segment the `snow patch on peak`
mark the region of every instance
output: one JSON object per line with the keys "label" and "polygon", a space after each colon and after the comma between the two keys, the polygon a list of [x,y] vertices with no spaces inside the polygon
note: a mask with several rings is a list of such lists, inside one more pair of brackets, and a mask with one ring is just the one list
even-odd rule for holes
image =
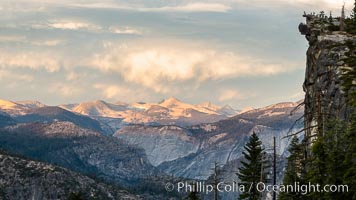
{"label": "snow patch on peak", "polygon": [[29,108],[25,106],[12,101],[2,100],[0,98],[0,109],[8,114],[13,115],[21,115],[26,114],[26,113],[29,109]]}
{"label": "snow patch on peak", "polygon": [[250,106],[249,106],[244,108],[238,113],[240,114],[245,113],[256,109]]}
{"label": "snow patch on peak", "polygon": [[37,108],[46,107],[46,105],[38,101],[32,101],[29,100],[25,101],[17,101],[16,103],[20,104],[29,108]]}
{"label": "snow patch on peak", "polygon": [[211,110],[216,111],[220,109],[221,109],[221,107],[210,102],[203,102],[201,103],[196,105],[197,107],[201,107],[206,108]]}
{"label": "snow patch on peak", "polygon": [[0,107],[3,109],[11,109],[17,106],[18,106],[20,105],[16,103],[11,101],[8,101],[0,99]]}
{"label": "snow patch on peak", "polygon": [[81,103],[77,106],[72,109],[75,112],[86,115],[95,116],[115,117],[121,116],[119,112],[127,109],[127,107],[125,104],[124,106],[115,104],[108,103],[102,100],[97,100],[93,102],[87,102]]}
{"label": "snow patch on peak", "polygon": [[266,110],[264,109],[275,109],[288,108],[295,107],[299,104],[295,102],[282,102],[284,103],[280,103],[272,105],[262,108],[262,109]]}
{"label": "snow patch on peak", "polygon": [[192,106],[187,106],[190,104],[186,104],[174,97],[169,97],[171,98],[166,99],[159,103],[159,105],[169,108],[169,107],[173,107],[182,106],[190,107]]}
{"label": "snow patch on peak", "polygon": [[145,110],[149,109],[153,104],[142,102],[138,102],[131,104],[130,107],[133,108]]}

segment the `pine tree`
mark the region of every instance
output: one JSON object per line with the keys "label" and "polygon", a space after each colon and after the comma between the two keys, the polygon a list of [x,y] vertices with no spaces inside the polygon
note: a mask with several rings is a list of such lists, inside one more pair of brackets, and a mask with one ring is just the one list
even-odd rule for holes
{"label": "pine tree", "polygon": [[[319,134],[318,138],[314,142],[312,149],[312,154],[311,158],[308,163],[307,181],[311,182],[314,185],[319,184],[321,189],[326,185],[340,185],[344,184],[344,176],[346,172],[349,167],[345,163],[345,156],[348,150],[347,146],[348,142],[345,137],[346,131],[346,123],[337,119],[331,121],[327,121],[325,124],[325,131],[321,134]],[[346,193],[344,192],[329,192],[325,193],[316,191],[308,194],[308,198],[313,199],[324,199],[337,200],[350,199],[345,197]]]}
{"label": "pine tree", "polygon": [[[322,186],[327,177],[327,162],[326,149],[325,144],[324,137],[319,134],[320,135],[314,142],[312,146],[311,153],[312,151],[312,156],[309,158],[307,166],[308,171],[307,174],[307,179],[311,184],[316,185],[318,184]],[[308,199],[325,199],[325,195],[323,193],[319,192],[312,192],[308,194],[307,195]]]}
{"label": "pine tree", "polygon": [[[292,139],[289,149],[290,155],[287,159],[288,161],[286,169],[286,171],[283,182],[283,185],[293,185],[298,182],[298,183],[302,184],[304,183],[303,178],[304,178],[303,169],[304,160],[303,149],[296,136],[295,135]],[[289,200],[304,199],[305,197],[299,192],[291,191],[281,192],[279,196],[279,200]]]}
{"label": "pine tree", "polygon": [[189,184],[192,185],[193,188],[192,191],[189,192],[188,196],[185,197],[184,200],[197,200],[201,199],[199,197],[199,193],[197,191],[196,184],[197,183],[193,182]]}
{"label": "pine tree", "polygon": [[[343,182],[343,177],[345,173],[345,169],[348,167],[344,165],[345,156],[346,152],[346,145],[345,136],[347,127],[344,121],[334,120],[326,123],[327,126],[324,138],[325,145],[326,159],[326,168],[327,166],[326,173],[327,177],[324,181],[324,184],[341,185]],[[326,193],[328,199],[336,200],[341,199],[339,200],[345,199],[344,196],[345,193],[341,192],[333,192],[329,193]]]}
{"label": "pine tree", "polygon": [[240,180],[242,185],[245,187],[245,191],[240,195],[239,199],[243,199],[256,200],[260,198],[260,194],[257,189],[257,185],[261,180],[262,154],[263,150],[261,145],[262,143],[257,136],[254,132],[249,138],[249,142],[245,145],[243,154],[246,161],[241,161],[242,167],[239,168],[239,173],[237,174]]}
{"label": "pine tree", "polygon": [[354,112],[351,118],[351,123],[346,135],[347,147],[346,156],[344,164],[345,167],[347,167],[346,171],[343,178],[343,183],[348,185],[349,189],[349,193],[344,193],[346,197],[345,198],[345,199],[356,200],[356,148],[356,112]]}
{"label": "pine tree", "polygon": [[194,191],[190,192],[189,197],[188,195],[188,200],[199,200],[198,193]]}
{"label": "pine tree", "polygon": [[83,193],[80,191],[78,193],[72,192],[70,194],[68,200],[85,200]]}
{"label": "pine tree", "polygon": [[355,0],[354,5],[354,7],[351,14],[351,18],[355,23],[356,21],[356,0]]}
{"label": "pine tree", "polygon": [[347,19],[346,22],[346,31],[352,34],[356,34],[356,0],[355,0],[354,4],[354,8],[352,9],[350,19]]}
{"label": "pine tree", "polygon": [[[345,153],[344,168],[345,166],[343,177],[343,184],[348,185],[349,189],[349,193],[343,193],[346,195],[345,199],[351,199],[356,200],[356,139],[356,82],[355,84],[356,76],[356,56],[348,54],[349,58],[346,61],[349,67],[343,70],[342,80],[343,82],[343,89],[347,95],[346,96],[347,103],[352,111],[347,131],[344,137],[345,142],[344,146],[346,146]],[[352,17],[354,24],[354,32],[356,35],[356,0],[355,1],[355,6],[352,13]],[[354,44],[349,46],[355,48]]]}

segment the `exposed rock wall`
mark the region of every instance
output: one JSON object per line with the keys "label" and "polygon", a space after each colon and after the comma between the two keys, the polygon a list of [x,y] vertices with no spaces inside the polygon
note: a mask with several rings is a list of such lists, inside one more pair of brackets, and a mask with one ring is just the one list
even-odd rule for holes
{"label": "exposed rock wall", "polygon": [[334,25],[319,16],[311,15],[305,15],[307,22],[306,24],[300,24],[299,29],[302,35],[305,35],[309,43],[309,47],[307,51],[307,58],[305,80],[303,86],[305,93],[305,123],[306,135],[310,143],[317,135],[325,132],[325,123],[329,120],[337,118],[345,120],[349,120],[350,110],[346,104],[346,95],[342,87],[342,69],[350,66],[344,61],[355,52],[352,52],[356,44],[356,36],[339,31],[333,31]]}

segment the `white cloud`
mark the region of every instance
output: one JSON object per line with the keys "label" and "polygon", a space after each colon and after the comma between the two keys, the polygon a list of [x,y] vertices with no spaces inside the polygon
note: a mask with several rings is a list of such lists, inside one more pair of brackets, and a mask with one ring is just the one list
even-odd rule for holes
{"label": "white cloud", "polygon": [[221,102],[227,101],[230,100],[236,100],[241,98],[240,95],[237,90],[227,89],[225,89],[220,92],[219,99],[217,99]]}
{"label": "white cloud", "polygon": [[77,86],[61,83],[54,83],[48,87],[49,91],[48,92],[55,94],[59,94],[63,96],[68,97],[78,96],[83,93],[83,90]]}
{"label": "white cloud", "polygon": [[101,2],[93,2],[85,4],[81,3],[72,3],[71,6],[86,8],[120,9],[127,10],[139,11],[144,12],[226,12],[232,8],[227,5],[217,2],[210,2],[198,1],[192,2],[190,1],[186,3],[177,3],[174,5],[168,5],[173,2],[163,3],[166,5],[162,5],[162,2],[161,2],[155,6],[145,6],[145,1],[140,2],[142,3],[137,2],[133,3],[129,1],[123,1],[118,3],[109,1],[104,2],[100,1]]}
{"label": "white cloud", "polygon": [[138,30],[134,28],[128,27],[109,27],[109,31],[113,33],[120,34],[128,34],[137,35],[141,35],[141,31]]}
{"label": "white cloud", "polygon": [[114,97],[118,96],[120,93],[124,93],[128,92],[128,90],[123,88],[116,85],[111,85],[99,84],[95,84],[93,87],[102,91],[102,93],[106,98],[111,99]]}
{"label": "white cloud", "polygon": [[0,2],[0,10],[4,11],[21,12],[36,12],[49,10],[47,8],[60,7],[95,8],[100,9],[123,9],[136,11],[153,12],[225,12],[236,7],[243,7],[247,9],[251,7],[262,7],[277,8],[288,7],[310,9],[330,10],[339,11],[344,1],[347,9],[351,10],[354,0],[192,0],[170,1],[163,1],[149,2],[145,0],[132,1],[128,0],[122,0],[118,1],[110,0],[90,0],[86,1],[78,0],[63,0],[59,2],[58,1],[42,0],[33,0],[29,1],[21,0],[16,0],[9,2]]}
{"label": "white cloud", "polygon": [[26,37],[24,36],[7,35],[6,35],[0,35],[0,42],[22,42],[26,41]]}
{"label": "white cloud", "polygon": [[221,102],[234,101],[246,99],[254,97],[258,96],[253,92],[251,91],[247,94],[248,93],[244,93],[236,89],[221,89],[219,92],[218,100]]}
{"label": "white cloud", "polygon": [[82,30],[80,29],[89,30],[100,30],[101,28],[100,26],[90,23],[86,22],[72,21],[55,21],[49,23],[48,26],[53,28],[66,30]]}
{"label": "white cloud", "polygon": [[208,2],[203,0],[195,1],[189,1],[185,0],[178,2],[171,1],[163,2],[149,3],[145,0],[139,1],[134,1],[126,0],[120,1],[104,0],[100,1],[98,0],[86,1],[84,2],[80,0],[64,1],[59,2],[43,0],[32,0],[30,1],[18,0],[10,2],[6,3],[0,2],[0,10],[6,10],[9,12],[33,12],[46,11],[51,9],[49,8],[64,7],[91,8],[102,9],[117,9],[137,11],[148,12],[226,12],[232,8],[229,5],[225,4],[226,1],[222,1]]}
{"label": "white cloud", "polygon": [[34,77],[30,75],[26,74],[18,73],[10,70],[0,69],[0,80],[12,80],[23,81],[30,82],[34,80]]}
{"label": "white cloud", "polygon": [[170,6],[166,6],[155,8],[142,8],[138,10],[147,11],[156,11],[175,12],[226,12],[230,10],[231,8],[230,6],[219,3],[213,3],[197,2],[194,2],[183,5]]}
{"label": "white cloud", "polygon": [[66,80],[71,81],[82,81],[87,75],[87,73],[80,73],[72,72],[73,71],[69,72],[66,76]]}
{"label": "white cloud", "polygon": [[[26,28],[30,27],[36,29],[55,29],[64,30],[79,31],[77,30],[83,31],[94,32],[99,34],[102,33],[111,33],[131,35],[142,35],[142,31],[138,29],[132,27],[126,26],[111,26],[107,27],[97,24],[90,22],[79,21],[72,19],[66,20],[56,20],[44,22],[33,22],[28,24],[22,25]],[[32,43],[36,45],[47,46],[54,46],[65,43],[63,40],[59,40],[53,39],[53,40],[35,41]],[[10,38],[7,37],[3,39]],[[0,40],[1,42],[1,35]]]}
{"label": "white cloud", "polygon": [[229,52],[212,49],[205,46],[195,46],[170,43],[170,46],[162,46],[158,44],[142,46],[141,48],[136,45],[132,47],[115,48],[115,46],[109,46],[106,52],[96,55],[90,64],[104,71],[111,71],[116,72],[122,76],[125,81],[141,85],[151,89],[156,92],[166,93],[171,90],[169,83],[191,81],[200,83],[209,80],[214,80],[252,76],[267,76],[274,75],[290,71],[296,69],[296,65],[281,62],[269,63],[255,57],[242,56],[235,52]]}
{"label": "white cloud", "polygon": [[65,43],[64,42],[63,40],[59,40],[53,39],[55,40],[37,40],[31,41],[31,44],[38,46],[57,46]]}
{"label": "white cloud", "polygon": [[19,27],[37,29],[51,29],[68,30],[77,31],[75,30],[95,31],[102,31],[103,28],[101,26],[94,23],[83,20],[73,19],[62,19],[60,18],[56,19],[43,21],[39,20],[35,21],[31,21],[17,26]]}
{"label": "white cloud", "polygon": [[38,1],[32,2],[24,1],[18,0],[20,1],[13,0],[15,1],[0,1],[0,11],[2,11],[2,14],[13,13],[24,13],[41,12],[45,11],[46,8],[37,2]]}
{"label": "white cloud", "polygon": [[11,53],[3,51],[0,51],[0,67],[5,68],[11,68],[15,67],[20,68],[28,68],[37,70],[40,69],[44,69],[48,71],[49,72],[54,72],[58,71],[61,67],[61,65],[58,58],[57,58],[49,53],[45,52],[30,52],[32,51],[24,52],[17,52]]}
{"label": "white cloud", "polygon": [[228,3],[231,5],[235,5],[237,8],[242,6],[246,9],[251,8],[261,8],[282,9],[286,9],[290,8],[297,9],[302,11],[305,10],[309,12],[318,12],[322,10],[327,11],[333,11],[334,15],[341,15],[341,8],[344,3],[346,8],[347,14],[353,7],[354,0],[222,0],[226,3]]}
{"label": "white cloud", "polygon": [[4,42],[5,43],[16,43],[31,44],[37,46],[56,46],[66,43],[64,42],[66,41],[57,39],[39,40],[30,40],[25,36],[7,35],[0,35],[0,43]]}
{"label": "white cloud", "polygon": [[99,91],[99,92],[104,98],[117,101],[118,99],[129,102],[133,102],[145,100],[151,100],[153,96],[152,97],[152,93],[148,92],[142,88],[136,88],[134,89],[130,88],[126,85],[111,84],[103,83],[97,83],[93,85],[93,88]]}

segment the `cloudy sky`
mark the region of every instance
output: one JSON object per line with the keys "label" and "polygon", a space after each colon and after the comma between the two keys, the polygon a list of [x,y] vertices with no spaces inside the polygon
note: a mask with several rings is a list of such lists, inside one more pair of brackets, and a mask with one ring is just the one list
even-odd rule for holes
{"label": "cloudy sky", "polygon": [[[0,0],[0,98],[10,100],[37,100],[50,105],[87,101],[101,99],[113,102],[119,101],[130,102],[142,101],[155,102],[170,96],[192,103],[210,101],[219,105],[229,104],[237,108],[249,106],[258,107],[283,101],[295,101],[303,98],[302,85],[304,79],[306,40],[298,33],[297,25],[304,20],[301,13],[324,10],[339,14],[343,0],[64,0],[60,1],[44,0]],[[347,11],[351,10],[353,0],[345,0]]]}

